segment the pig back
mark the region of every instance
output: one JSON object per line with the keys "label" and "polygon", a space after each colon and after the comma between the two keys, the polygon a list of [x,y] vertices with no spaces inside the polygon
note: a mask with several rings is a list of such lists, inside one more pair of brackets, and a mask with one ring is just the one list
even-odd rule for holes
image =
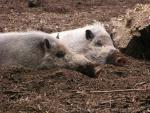
{"label": "pig back", "polygon": [[39,37],[41,36],[34,35],[36,36],[29,34],[22,34],[24,33],[16,34],[11,34],[11,33],[6,34],[8,33],[4,34],[0,34],[0,64],[9,65],[21,65],[29,67],[34,67],[40,65],[41,61],[42,63],[42,58],[43,58],[45,53],[43,45],[43,38]]}

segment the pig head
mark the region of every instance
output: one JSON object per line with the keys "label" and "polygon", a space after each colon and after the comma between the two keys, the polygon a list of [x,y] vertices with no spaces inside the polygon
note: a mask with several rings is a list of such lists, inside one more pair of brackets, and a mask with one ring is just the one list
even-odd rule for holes
{"label": "pig head", "polygon": [[114,47],[113,41],[109,34],[105,31],[101,32],[97,32],[90,30],[86,30],[85,32],[86,36],[85,34],[86,39],[90,41],[89,45],[88,46],[85,51],[85,56],[89,59],[95,63],[102,64],[112,64],[116,65],[121,66],[125,65],[127,62],[127,60],[121,53],[118,49]]}
{"label": "pig head", "polygon": [[[104,25],[99,22],[97,22],[92,25],[84,26],[86,27],[79,28],[72,30],[65,31],[59,32],[59,36],[58,40],[62,43],[71,51],[75,52],[76,54],[80,54],[84,55],[87,59],[94,63],[101,64],[108,64],[121,65],[125,65],[127,61],[127,59],[122,55],[121,54],[118,49],[114,47],[113,41],[109,34],[106,30],[104,26]],[[58,34],[58,33],[53,33],[49,35],[51,36],[55,39]]]}

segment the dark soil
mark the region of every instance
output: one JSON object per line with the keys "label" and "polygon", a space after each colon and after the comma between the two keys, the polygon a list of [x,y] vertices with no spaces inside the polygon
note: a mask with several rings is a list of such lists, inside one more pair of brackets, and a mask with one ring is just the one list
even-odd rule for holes
{"label": "dark soil", "polygon": [[[101,70],[98,78],[90,78],[84,75],[77,72],[64,69],[38,70],[34,70],[18,67],[12,66],[8,67],[0,66],[0,113],[146,113],[150,112],[150,62],[141,60],[134,59],[129,57],[128,60],[129,60],[127,65],[122,67],[118,66],[108,65],[104,65],[98,66]],[[121,15],[119,14],[124,14],[126,9],[134,7],[138,3],[146,4],[150,3],[150,0],[75,0],[43,0],[39,7],[27,8],[27,0],[0,0],[0,32],[17,31],[25,31],[33,29],[48,32],[60,31],[79,27],[87,24],[91,24],[94,20],[105,21],[109,21],[113,17]]]}
{"label": "dark soil", "polygon": [[126,54],[136,58],[143,59],[145,59],[150,60],[150,50],[149,52],[150,47],[149,42],[150,44],[150,38],[149,40],[150,34],[150,26],[146,26],[148,27],[143,28],[145,29],[139,30],[139,34],[140,32],[141,36],[133,36],[133,37],[129,43],[128,44],[126,48],[124,53],[126,53]]}

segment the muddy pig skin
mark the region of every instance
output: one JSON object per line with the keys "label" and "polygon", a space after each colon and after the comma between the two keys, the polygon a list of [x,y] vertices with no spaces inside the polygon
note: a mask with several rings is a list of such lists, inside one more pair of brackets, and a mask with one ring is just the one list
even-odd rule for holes
{"label": "muddy pig skin", "polygon": [[95,22],[94,24],[85,26],[86,27],[79,28],[77,29],[60,32],[58,32],[50,34],[53,38],[57,38],[55,37],[59,36],[58,40],[64,44],[69,49],[74,52],[78,54],[82,54],[88,59],[94,63],[101,64],[110,64],[119,65],[123,65],[126,63],[126,59],[123,57],[119,57],[119,60],[116,60],[109,62],[111,60],[107,60],[108,56],[110,59],[110,55],[114,55],[113,53],[121,54],[118,49],[115,48],[112,40],[109,34],[106,30],[104,26],[104,25],[99,22]]}
{"label": "muddy pig skin", "polygon": [[[94,76],[95,72],[93,64],[86,58],[82,55],[77,54],[70,51],[55,38],[53,38],[48,34],[43,32],[33,31],[31,32],[14,32],[4,33],[0,33],[0,65],[14,65],[26,67],[31,68],[44,68],[48,69],[54,67],[61,67],[75,70],[79,70],[82,73],[90,76]],[[81,68],[85,70],[80,70],[78,69]],[[88,73],[87,71],[88,69]]]}

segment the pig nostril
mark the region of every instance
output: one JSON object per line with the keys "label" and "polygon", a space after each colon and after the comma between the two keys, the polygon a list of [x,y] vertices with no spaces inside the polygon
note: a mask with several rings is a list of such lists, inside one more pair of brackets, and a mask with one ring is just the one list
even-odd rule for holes
{"label": "pig nostril", "polygon": [[120,53],[121,52],[115,51],[113,53],[109,55],[106,61],[107,63],[116,65],[121,66],[125,66],[123,65],[127,64],[127,58]]}
{"label": "pig nostril", "polygon": [[115,64],[116,62],[116,65],[122,66],[126,64],[127,62],[128,61],[124,58],[117,58]]}

